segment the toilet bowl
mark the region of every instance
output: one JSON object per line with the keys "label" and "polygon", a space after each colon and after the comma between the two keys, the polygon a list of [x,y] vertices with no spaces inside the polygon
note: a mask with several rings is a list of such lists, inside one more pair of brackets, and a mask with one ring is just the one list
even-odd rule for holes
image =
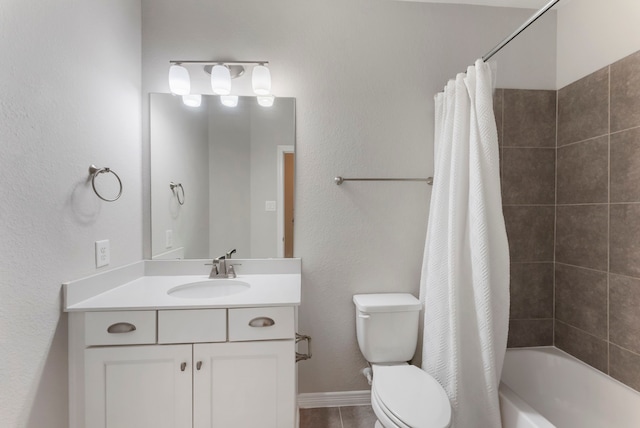
{"label": "toilet bowl", "polygon": [[375,413],[379,421],[384,428],[445,428],[450,426],[451,418],[451,407],[445,391],[436,380],[418,367],[406,364],[408,365],[389,365],[381,366],[373,365],[373,377],[371,401]]}
{"label": "toilet bowl", "polygon": [[418,367],[406,364],[414,355],[417,343],[419,313],[422,305],[414,296],[405,293],[355,294],[353,300],[356,307],[356,325],[358,344],[363,355],[372,366],[373,375],[371,395],[371,404],[377,419],[376,428],[448,428],[451,423],[451,407],[446,392],[436,380]]}

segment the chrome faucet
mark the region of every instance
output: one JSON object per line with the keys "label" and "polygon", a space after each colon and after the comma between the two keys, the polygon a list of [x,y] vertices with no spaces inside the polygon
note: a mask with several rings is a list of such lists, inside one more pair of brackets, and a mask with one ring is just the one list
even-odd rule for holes
{"label": "chrome faucet", "polygon": [[213,266],[209,278],[235,278],[236,276],[234,268],[227,260],[231,260],[232,254],[236,253],[236,249],[234,249],[221,256],[213,259]]}

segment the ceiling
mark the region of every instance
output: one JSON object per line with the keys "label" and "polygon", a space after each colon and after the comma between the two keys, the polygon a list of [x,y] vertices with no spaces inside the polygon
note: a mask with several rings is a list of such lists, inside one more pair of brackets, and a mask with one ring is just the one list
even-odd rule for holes
{"label": "ceiling", "polygon": [[[520,8],[539,9],[545,5],[551,0],[400,0],[403,1],[412,1],[436,3],[462,4],[481,5],[487,6],[508,7]],[[568,2],[570,0],[561,0],[558,6],[560,6],[564,3]]]}

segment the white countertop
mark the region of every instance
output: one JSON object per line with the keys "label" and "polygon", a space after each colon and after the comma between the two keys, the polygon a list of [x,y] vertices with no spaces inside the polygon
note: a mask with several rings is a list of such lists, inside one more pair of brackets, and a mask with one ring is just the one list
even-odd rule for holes
{"label": "white countertop", "polygon": [[[250,287],[245,291],[227,296],[211,298],[193,298],[177,297],[167,294],[170,289],[185,284],[208,280],[208,275],[145,275],[138,266],[130,265],[122,269],[129,276],[118,275],[131,280],[118,282],[110,281],[111,286],[103,286],[107,278],[98,278],[98,275],[83,280],[75,281],[76,291],[81,284],[86,291],[89,282],[99,290],[91,295],[86,293],[81,298],[71,297],[74,283],[65,284],[65,312],[84,311],[179,309],[255,307],[276,306],[299,306],[301,298],[301,274],[297,273],[238,274],[235,280],[249,283]],[[111,272],[111,278],[116,276]]]}

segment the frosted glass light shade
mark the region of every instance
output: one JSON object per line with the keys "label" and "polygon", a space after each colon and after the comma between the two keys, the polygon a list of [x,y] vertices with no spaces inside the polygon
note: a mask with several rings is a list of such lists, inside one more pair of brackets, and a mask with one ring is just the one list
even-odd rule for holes
{"label": "frosted glass light shade", "polygon": [[189,95],[184,95],[182,96],[183,102],[186,106],[193,107],[198,107],[201,105],[202,97],[200,94],[187,94]]}
{"label": "frosted glass light shade", "polygon": [[170,66],[169,75],[169,84],[171,92],[177,95],[185,95],[189,94],[190,90],[190,79],[188,71],[186,68],[180,65],[174,65],[176,64]]}
{"label": "frosted glass light shade", "polygon": [[231,107],[236,107],[238,104],[238,96],[236,95],[224,95],[220,97],[221,102],[224,106]]}
{"label": "frosted glass light shade", "polygon": [[211,71],[211,83],[212,89],[215,94],[222,95],[226,95],[230,94],[231,90],[231,78],[229,69],[225,66],[221,65],[215,65]]}
{"label": "frosted glass light shade", "polygon": [[267,95],[265,96],[257,96],[257,101],[260,106],[265,107],[270,107],[273,105],[275,97],[272,95]]}
{"label": "frosted glass light shade", "polygon": [[252,85],[254,92],[258,95],[268,95],[271,91],[271,77],[269,69],[265,66],[260,65],[253,67],[252,78]]}

